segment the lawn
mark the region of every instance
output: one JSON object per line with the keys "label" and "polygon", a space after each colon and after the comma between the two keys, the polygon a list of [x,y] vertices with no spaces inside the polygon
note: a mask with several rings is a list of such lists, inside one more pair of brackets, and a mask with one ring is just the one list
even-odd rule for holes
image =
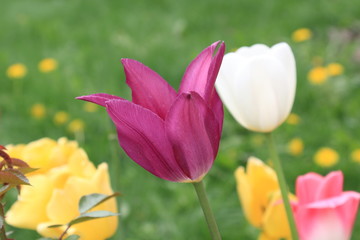
{"label": "lawn", "polygon": [[[219,1],[211,0],[191,1],[151,0],[124,1],[68,0],[3,0],[1,4],[0,25],[1,32],[0,45],[0,145],[26,143],[44,137],[57,139],[63,136],[77,140],[95,164],[106,161],[109,165],[113,189],[122,193],[119,200],[120,222],[118,233],[111,239],[144,240],[166,239],[179,240],[209,239],[208,230],[191,184],[166,182],[153,176],[129,159],[118,145],[116,131],[105,110],[99,108],[94,112],[84,111],[84,103],[74,99],[78,96],[101,92],[131,98],[130,90],[125,83],[125,76],[120,62],[120,58],[130,58],[138,60],[162,75],[173,87],[177,88],[187,65],[205,47],[218,40],[225,40],[227,52],[259,42],[270,45],[285,41],[293,48],[297,64],[297,91],[293,110],[301,119],[296,125],[285,123],[274,132],[289,187],[293,192],[296,177],[311,171],[323,174],[339,169],[345,173],[345,190],[360,191],[360,163],[351,160],[351,152],[360,147],[360,1],[298,1],[276,0],[261,1],[231,0]],[[236,191],[234,172],[237,167],[246,164],[248,156],[255,156],[265,161],[269,159],[268,150],[262,134],[250,132],[239,125],[226,110],[222,139],[218,156],[205,181],[211,204],[224,239],[256,239],[257,230],[249,225],[243,215]],[[322,84],[315,85],[308,81],[308,72],[316,66],[325,66],[332,62],[340,63],[344,68],[342,75],[331,77]],[[314,164],[313,156],[321,147],[331,147],[340,155],[340,162],[328,169]],[[75,134],[69,130],[68,124],[56,125],[53,121],[54,113],[64,111],[69,114],[70,120],[79,119],[85,124],[83,134]],[[23,63],[27,68],[27,73],[22,79],[11,79],[6,74],[7,68],[14,63]],[[44,74],[38,70],[38,63],[45,58],[55,58],[59,67],[54,71]],[[309,28],[313,34],[311,39],[303,42],[294,42],[290,36],[298,28]],[[301,138],[304,143],[304,151],[296,156],[289,153],[288,144],[293,138]],[[36,239],[39,235],[32,231],[16,229],[12,236],[16,239]],[[43,104],[46,110],[45,116],[38,119],[30,115],[33,104]],[[360,239],[360,219],[357,220],[353,239]]]}

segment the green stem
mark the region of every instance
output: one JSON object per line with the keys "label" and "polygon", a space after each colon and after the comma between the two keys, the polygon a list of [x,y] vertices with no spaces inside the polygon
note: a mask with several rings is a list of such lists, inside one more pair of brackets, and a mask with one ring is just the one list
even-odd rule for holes
{"label": "green stem", "polygon": [[0,197],[0,215],[2,218],[3,224],[0,230],[0,239],[3,240],[7,240],[7,238],[5,228],[5,213],[4,208],[2,202],[2,197]]}
{"label": "green stem", "polygon": [[198,181],[200,182],[193,182],[193,185],[197,194],[199,201],[201,206],[211,234],[213,240],[221,240],[221,236],[214,216],[209,204],[209,202],[206,193],[203,181]]}
{"label": "green stem", "polygon": [[273,137],[271,133],[266,134],[266,135],[268,139],[270,155],[274,165],[274,169],[275,169],[278,179],[280,187],[281,193],[285,208],[287,217],[289,224],[291,232],[292,240],[299,240],[298,235],[296,227],[295,222],[290,203],[288,195],[288,190],[280,160],[277,152]]}

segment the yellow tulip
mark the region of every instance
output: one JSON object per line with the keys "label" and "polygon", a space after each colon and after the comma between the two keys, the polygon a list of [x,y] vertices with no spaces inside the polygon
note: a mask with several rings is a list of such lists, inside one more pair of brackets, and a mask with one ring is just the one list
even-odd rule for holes
{"label": "yellow tulip", "polygon": [[[100,164],[97,169],[89,160],[84,150],[78,147],[77,143],[63,138],[56,141],[46,138],[25,145],[7,146],[12,156],[20,156],[33,167],[40,167],[40,170],[33,172],[29,177],[32,186],[24,186],[18,199],[12,206],[6,215],[7,222],[15,227],[32,229],[36,230],[42,235],[46,237],[59,237],[61,233],[65,230],[64,227],[56,228],[47,228],[47,226],[55,224],[65,224],[80,214],[78,208],[78,203],[81,196],[93,193],[112,194],[107,163]],[[81,239],[92,240],[103,240],[109,238],[115,233],[117,226],[117,217],[107,217],[109,218],[98,219],[74,225],[68,231],[69,234],[78,234]],[[116,212],[117,208],[115,199],[111,199],[97,206],[94,210],[104,210]]]}
{"label": "yellow tulip", "polygon": [[262,224],[264,212],[269,202],[272,192],[276,191],[279,188],[276,175],[273,169],[272,169],[266,165],[260,160],[254,157],[250,157],[246,169],[246,173],[244,168],[240,167],[236,170],[235,175],[237,183],[237,189],[242,206],[246,217],[249,222],[256,227],[260,228]]}
{"label": "yellow tulip", "polygon": [[250,157],[246,169],[246,173],[244,168],[240,167],[236,170],[235,175],[237,183],[237,189],[244,213],[248,221],[254,226],[260,229],[261,233],[258,239],[261,240],[277,240],[281,238],[290,239],[290,231],[286,215],[284,206],[281,201],[281,196],[277,179],[274,170],[255,157]]}

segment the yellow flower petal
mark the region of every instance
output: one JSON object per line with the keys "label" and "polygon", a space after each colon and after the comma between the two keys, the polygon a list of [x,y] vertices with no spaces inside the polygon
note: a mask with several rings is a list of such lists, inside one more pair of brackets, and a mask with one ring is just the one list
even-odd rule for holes
{"label": "yellow flower petal", "polygon": [[14,64],[10,66],[9,66],[6,73],[9,78],[14,78],[14,79],[18,78],[22,78],[26,75],[27,71],[27,70],[26,66],[20,63],[16,63],[18,64]]}
{"label": "yellow flower petal", "polygon": [[300,119],[299,115],[295,114],[296,113],[291,113],[288,117],[286,121],[286,123],[291,125],[295,125],[299,124],[300,120]]}
{"label": "yellow flower petal", "polygon": [[292,40],[295,42],[302,42],[308,40],[312,37],[312,33],[310,29],[306,28],[301,28],[299,29],[298,29],[292,33]]}
{"label": "yellow flower petal", "polygon": [[53,150],[57,143],[53,140],[48,138],[44,138],[30,143],[26,146],[23,152],[23,156],[22,160],[26,161],[31,167],[35,168],[39,168],[40,169],[35,172],[37,173],[46,172],[51,166],[51,161],[50,154],[51,156]]}
{"label": "yellow flower petal", "polygon": [[85,126],[85,123],[80,119],[75,119],[71,121],[68,126],[68,130],[73,133],[84,131],[83,130]]}
{"label": "yellow flower petal", "polygon": [[328,77],[328,72],[326,68],[321,66],[317,66],[319,67],[314,67],[313,70],[312,68],[308,74],[308,79],[310,82],[311,83],[315,85],[320,85],[326,82],[326,81]]}
{"label": "yellow flower petal", "polygon": [[[41,167],[41,170],[36,171],[29,179],[32,186],[24,186],[18,200],[12,206],[6,215],[9,224],[24,228],[35,229],[44,236],[51,237],[58,237],[64,229],[60,228],[48,229],[47,226],[54,224],[64,224],[68,222],[79,215],[78,202],[83,195],[94,193],[112,194],[107,164],[100,164],[97,169],[89,160],[84,150],[78,147],[78,143],[62,138],[57,141],[46,138],[24,145],[9,146],[9,150],[23,156],[28,163]],[[92,240],[106,239],[110,237],[116,232],[118,217],[108,217],[78,224],[70,228],[69,234],[74,233],[80,235],[81,239]],[[117,212],[116,199],[109,199],[92,210],[105,210],[113,212]]]}
{"label": "yellow flower petal", "polygon": [[331,76],[336,76],[340,75],[344,72],[344,68],[341,64],[337,63],[330,63],[327,67],[328,74]]}
{"label": "yellow flower petal", "polygon": [[289,142],[288,147],[290,154],[296,156],[301,155],[303,153],[304,145],[302,139],[298,138],[294,138]]}
{"label": "yellow flower petal", "polygon": [[32,117],[36,119],[40,119],[44,118],[44,117],[46,114],[46,109],[44,105],[39,103],[38,103],[36,104],[35,104],[31,107],[30,112]]}
{"label": "yellow flower petal", "polygon": [[339,154],[334,150],[330,148],[326,147],[319,149],[315,154],[314,156],[314,160],[316,164],[322,167],[330,167],[338,163],[339,159]]}
{"label": "yellow flower petal", "polygon": [[38,66],[39,71],[44,72],[42,73],[47,73],[55,70],[56,69],[58,64],[56,60],[52,58],[48,58],[41,60]]}
{"label": "yellow flower petal", "polygon": [[[56,222],[46,222],[39,224],[36,229],[38,233],[45,237],[54,238],[59,238],[60,235],[65,231],[66,227],[67,226],[63,226],[55,228],[47,228],[49,227],[47,226],[59,224]],[[68,233],[66,236],[73,234],[74,230],[70,229],[66,232]]]}
{"label": "yellow flower petal", "polygon": [[68,168],[72,175],[85,178],[89,178],[95,174],[96,170],[94,166],[89,160],[87,155],[83,149],[78,149],[77,151],[73,153],[69,160]]}
{"label": "yellow flower petal", "polygon": [[[71,176],[73,177],[68,178],[63,190],[55,190],[52,197],[47,206],[47,212],[51,221],[56,222],[65,223],[78,215],[79,215],[78,208],[78,202],[83,195],[94,193],[111,194],[112,192],[110,185],[107,164],[104,163],[99,165],[98,169],[92,179],[87,179]],[[81,239],[93,240],[106,239],[115,233],[117,225],[117,217],[108,217],[110,218],[98,219],[78,224],[72,227],[74,233],[80,235]],[[101,204],[92,210],[105,210],[115,212],[117,211],[116,202],[114,198]],[[100,231],[97,229],[106,229],[106,231]]]}
{"label": "yellow flower petal", "polygon": [[[262,227],[263,232],[271,239],[290,239],[291,235],[290,228],[288,223],[285,209],[284,205],[281,200],[281,193],[278,189],[278,191],[274,192],[272,196],[271,201],[267,207],[264,215]],[[295,197],[289,193],[289,197],[293,202],[295,199]]]}
{"label": "yellow flower petal", "polygon": [[235,173],[235,175],[237,182],[237,188],[238,192],[243,208],[245,215],[250,223],[256,227],[260,227],[262,222],[262,218],[266,207],[269,202],[270,198],[272,192],[278,189],[277,177],[273,169],[267,166],[260,160],[251,156],[247,164],[247,170],[246,174],[243,167],[239,167]]}
{"label": "yellow flower petal", "polygon": [[353,152],[352,150],[351,157],[354,162],[356,162],[360,163],[360,149],[355,149]]}
{"label": "yellow flower petal", "polygon": [[69,118],[69,114],[63,111],[58,111],[60,112],[57,112],[54,116],[53,120],[56,125],[61,125],[67,122]]}
{"label": "yellow flower petal", "polygon": [[42,175],[29,176],[28,178],[32,186],[24,186],[22,187],[20,196],[16,202],[12,205],[10,209],[6,214],[6,219],[7,223],[13,226],[21,228],[35,229],[38,224],[45,221],[48,221],[48,217],[46,213],[46,209],[44,208],[49,200],[53,189],[53,185],[48,180],[46,176]]}

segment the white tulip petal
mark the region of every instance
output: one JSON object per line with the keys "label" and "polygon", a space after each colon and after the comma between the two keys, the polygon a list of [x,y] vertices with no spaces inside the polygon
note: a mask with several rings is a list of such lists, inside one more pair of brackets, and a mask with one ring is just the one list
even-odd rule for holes
{"label": "white tulip petal", "polygon": [[222,64],[215,84],[217,91],[223,102],[227,107],[230,112],[233,116],[239,116],[239,108],[236,101],[235,96],[237,95],[235,85],[235,81],[232,80],[239,74],[235,73],[239,70],[239,66],[243,65],[244,60],[242,57],[233,53],[229,53],[224,56]]}
{"label": "white tulip petal", "polygon": [[290,94],[289,95],[289,99],[285,102],[287,102],[286,113],[287,111],[286,117],[290,112],[294,102],[296,87],[296,67],[295,60],[294,56],[290,47],[287,43],[282,42],[273,46],[271,49],[272,54],[278,58],[283,64],[288,74],[287,77],[288,78],[289,86],[288,90]]}
{"label": "white tulip petal", "polygon": [[263,132],[270,132],[284,122],[291,110],[295,96],[296,80],[296,72],[295,59],[289,46],[285,43],[280,43],[271,48],[262,44],[257,44],[250,47],[245,47],[239,48],[236,52],[225,55],[216,83],[216,87],[222,100],[236,120],[245,127],[251,130]]}
{"label": "white tulip petal", "polygon": [[258,55],[262,54],[266,54],[269,50],[270,48],[267,46],[263,44],[256,44],[250,47],[242,47],[238,49],[235,53],[242,56],[242,57],[247,58]]}
{"label": "white tulip petal", "polygon": [[252,130],[263,132],[268,132],[274,129],[283,121],[281,111],[285,105],[287,97],[286,94],[287,83],[283,80],[286,76],[286,72],[281,63],[276,59],[272,58],[268,55],[262,55],[264,56],[254,57],[244,66],[239,74],[238,78],[241,78],[236,88],[240,91],[236,97],[239,104],[241,115],[243,125]]}

